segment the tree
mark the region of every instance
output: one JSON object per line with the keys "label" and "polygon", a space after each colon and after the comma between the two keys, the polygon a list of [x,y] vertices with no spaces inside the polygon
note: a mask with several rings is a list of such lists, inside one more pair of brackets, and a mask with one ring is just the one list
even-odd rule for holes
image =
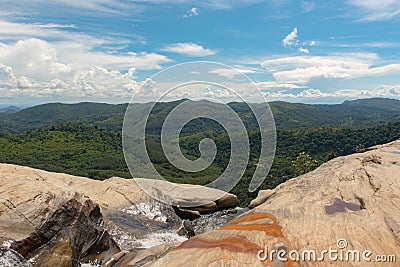
{"label": "tree", "polygon": [[301,175],[311,171],[315,169],[318,165],[318,161],[312,158],[313,157],[305,152],[301,152],[298,156],[295,161],[292,162],[293,165],[295,169],[295,171],[297,175]]}
{"label": "tree", "polygon": [[332,159],[337,157],[337,153],[333,152],[335,151],[331,151],[327,154],[326,159],[326,161],[328,161]]}

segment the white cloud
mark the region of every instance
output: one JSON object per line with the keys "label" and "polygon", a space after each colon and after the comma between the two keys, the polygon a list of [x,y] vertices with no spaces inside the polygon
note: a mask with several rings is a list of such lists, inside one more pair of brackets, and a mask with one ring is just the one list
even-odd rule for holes
{"label": "white cloud", "polygon": [[400,64],[391,64],[380,66],[374,66],[374,63],[379,61],[379,57],[375,54],[371,53],[349,53],[345,54],[341,54],[328,56],[298,56],[278,58],[264,61],[260,65],[270,72],[271,72],[276,81],[286,83],[292,83],[304,85],[308,83],[313,78],[349,79],[354,78],[377,75],[383,75],[393,73],[400,73]]}
{"label": "white cloud", "polygon": [[298,30],[296,26],[282,41],[283,46],[286,47],[290,47],[294,46],[298,44]]}
{"label": "white cloud", "polygon": [[358,8],[360,12],[359,16],[361,16],[361,20],[370,21],[388,20],[400,14],[400,0],[382,0],[378,1],[374,0],[348,0],[349,4]]}
{"label": "white cloud", "polygon": [[77,70],[87,69],[96,66],[102,66],[112,70],[127,69],[133,67],[140,69],[161,69],[160,64],[171,62],[166,56],[153,53],[137,53],[131,52],[117,55],[99,51],[91,51],[91,47],[83,44],[71,42],[62,42],[50,43],[39,39],[31,38],[29,39],[21,40],[9,45],[0,43],[0,63],[7,65],[12,67],[17,75],[22,75],[39,80],[46,80],[56,78],[58,74],[71,72],[72,69]]}
{"label": "white cloud", "polygon": [[140,82],[134,80],[134,69],[130,69],[127,73],[122,73],[118,71],[111,71],[101,67],[95,67],[85,70],[81,70],[62,75],[57,78],[45,81],[39,81],[22,75],[16,76],[11,67],[6,65],[0,64],[0,97],[56,97],[65,98],[70,97],[82,99],[128,99],[133,96],[146,81]]}
{"label": "white cloud", "polygon": [[[133,67],[140,69],[160,69],[162,63],[168,63],[172,61],[166,56],[154,53],[136,52],[115,53],[114,47],[128,45],[131,41],[120,38],[103,36],[102,39],[85,34],[68,31],[55,27],[45,27],[41,24],[33,24],[17,23],[0,20],[0,40],[7,40],[8,44],[0,43],[1,54],[0,55],[0,63],[4,63],[13,67],[17,73],[24,67],[27,72],[22,75],[28,75],[39,71],[47,72],[50,68],[43,65],[57,62],[62,64],[74,66],[76,68],[89,68],[95,66],[104,66],[111,69],[126,69]],[[34,61],[36,67],[29,67],[28,61]],[[39,66],[45,67],[42,70],[34,69]]]}
{"label": "white cloud", "polygon": [[[139,87],[140,82],[135,81],[132,70],[137,69],[145,70],[162,68],[161,64],[172,62],[168,57],[157,53],[133,52],[115,53],[114,47],[127,42],[126,40],[117,38],[96,38],[89,35],[62,30],[66,27],[59,25],[14,23],[0,20],[0,39],[5,41],[0,43],[0,97],[41,97],[68,96],[78,98],[107,98],[132,97],[132,91]],[[128,74],[120,70],[132,69]]]}
{"label": "white cloud", "polygon": [[200,57],[214,55],[216,52],[210,49],[207,49],[200,45],[193,43],[175,43],[177,44],[172,44],[165,47],[160,50],[167,52],[171,52],[196,57]]}
{"label": "white cloud", "polygon": [[248,69],[241,69],[237,68],[233,69],[227,68],[222,68],[220,69],[215,69],[210,71],[209,73],[217,74],[218,75],[225,78],[232,79],[243,74],[248,74],[259,73],[259,71]]}
{"label": "white cloud", "polygon": [[25,40],[22,40],[12,45],[8,45],[2,44],[0,47],[0,62],[7,65],[11,66],[16,74],[32,77],[41,80],[46,79],[49,75],[50,69],[56,70],[58,66],[52,66],[52,64],[56,63],[57,58],[55,49],[45,41],[37,39],[29,39]]}
{"label": "white cloud", "polygon": [[358,48],[396,48],[400,47],[400,43],[398,42],[368,42],[366,43],[342,43],[334,44],[335,47]]}
{"label": "white cloud", "polygon": [[302,47],[300,47],[299,49],[298,47],[298,52],[305,53],[307,54],[311,52],[306,48]]}
{"label": "white cloud", "polygon": [[45,10],[51,13],[52,7],[63,8],[67,8],[70,12],[72,8],[75,12],[90,11],[96,11],[97,16],[108,13],[121,14],[128,9],[132,11],[139,10],[139,6],[133,3],[125,3],[121,1],[117,0],[83,0],[85,1],[77,0],[54,0],[50,1],[46,0],[19,0],[16,6],[15,1],[11,0],[2,0],[2,8],[8,11],[15,13],[19,11],[28,12],[32,13],[32,11],[42,11],[44,6],[49,8]]}
{"label": "white cloud", "polygon": [[182,0],[174,0],[170,1],[166,0],[149,0],[152,1],[159,1],[166,2],[171,3],[169,2],[182,3],[194,3],[210,8],[223,10],[224,9],[231,9],[237,7],[245,6],[257,3],[264,2],[261,0],[210,0],[202,1]]}
{"label": "white cloud", "polygon": [[17,83],[17,80],[15,76],[11,67],[0,63],[0,88],[12,88],[16,87]]}
{"label": "white cloud", "polygon": [[125,44],[131,42],[123,38],[108,37],[98,38],[86,34],[69,31],[64,30],[58,27],[42,27],[46,24],[36,24],[18,23],[6,21],[0,19],[0,40],[7,41],[18,41],[23,39],[34,38],[48,40],[52,40],[53,43],[58,42],[71,42],[77,44],[86,46],[92,48],[104,45]]}
{"label": "white cloud", "polygon": [[72,24],[65,24],[49,23],[45,24],[35,23],[36,24],[32,24],[38,26],[41,28],[70,28],[77,29],[78,27],[76,25]]}
{"label": "white cloud", "polygon": [[281,89],[296,89],[305,88],[305,86],[300,86],[296,84],[290,83],[282,83],[274,81],[263,81],[261,82],[257,82],[256,85],[262,90]]}
{"label": "white cloud", "polygon": [[309,44],[310,46],[314,46],[318,44],[318,42],[314,40],[310,41]]}
{"label": "white cloud", "polygon": [[283,90],[275,92],[264,92],[265,97],[268,99],[317,99],[326,98],[355,99],[377,97],[383,97],[400,98],[400,85],[394,85],[392,86],[383,86],[379,88],[372,90],[363,90],[355,89],[339,90],[335,92],[329,93],[322,92],[321,90],[309,88],[304,90],[297,93],[289,92]]}
{"label": "white cloud", "polygon": [[[400,64],[384,63],[375,53],[344,53],[324,56],[288,56],[267,60],[261,63],[262,67],[272,74],[274,81],[268,81],[258,82],[257,86],[264,92],[266,97],[276,99],[308,99],[335,98],[339,99],[352,98],[387,97],[400,98],[400,84],[389,84],[395,79],[394,77],[400,76]],[[374,77],[374,82],[369,81]],[[312,88],[316,86],[322,89]],[[331,81],[334,79],[338,81]]]}
{"label": "white cloud", "polygon": [[195,7],[194,7],[189,10],[185,12],[187,13],[183,15],[183,18],[189,18],[194,16],[198,16],[199,14],[199,9]]}
{"label": "white cloud", "polygon": [[305,47],[308,46],[314,46],[318,44],[318,42],[314,40],[308,41],[304,41],[300,42],[299,38],[298,29],[296,26],[289,34],[285,36],[285,37],[282,41],[283,46],[286,47],[290,48],[299,47],[297,51],[301,53],[310,53],[310,52],[308,48]]}
{"label": "white cloud", "polygon": [[[68,8],[67,10],[86,14],[91,14],[97,16],[112,14],[123,15],[132,15],[133,12],[138,13],[149,8],[150,4],[176,5],[183,4],[187,5],[192,4],[198,5],[204,7],[221,10],[234,8],[262,2],[262,0],[208,0],[204,1],[182,0],[130,0],[128,1],[118,0],[54,0],[50,1],[46,0],[19,0],[17,6],[13,0],[2,0],[2,7],[5,11],[13,13],[20,12],[20,11],[33,13],[33,11],[40,12],[44,5],[58,8]],[[51,12],[52,8],[47,11]]]}

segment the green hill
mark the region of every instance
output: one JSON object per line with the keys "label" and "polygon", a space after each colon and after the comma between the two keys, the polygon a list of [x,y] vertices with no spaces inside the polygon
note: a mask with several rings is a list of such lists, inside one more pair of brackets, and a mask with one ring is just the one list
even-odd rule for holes
{"label": "green hill", "polygon": [[[276,125],[278,129],[288,129],[311,128],[325,126],[329,126],[353,128],[360,128],[371,127],[376,125],[385,124],[400,118],[400,100],[377,98],[369,99],[350,101],[335,105],[312,105],[296,103],[278,102],[271,102],[270,106],[275,118]],[[0,113],[0,132],[17,133],[21,133],[31,129],[45,128],[58,123],[67,122],[81,122],[89,125],[96,126],[110,130],[120,132],[122,128],[122,124],[127,104],[120,104],[116,105],[100,103],[86,103],[69,104],[55,103],[41,105],[25,109],[13,114]],[[243,103],[231,103],[229,104],[244,120],[251,129],[256,129],[256,124],[248,106]],[[160,120],[174,107],[181,102],[177,101],[175,102],[161,103],[157,104],[154,110],[155,121]],[[140,109],[143,104],[131,104]]]}
{"label": "green hill", "polygon": [[[121,142],[121,134],[108,131],[99,128],[78,123],[64,123],[44,129],[27,132],[23,134],[0,134],[0,162],[29,166],[52,171],[68,173],[98,179],[104,179],[112,176],[131,177],[127,168],[123,154]],[[302,151],[310,155],[315,162],[315,167],[333,157],[354,153],[357,147],[366,147],[395,140],[400,138],[400,121],[384,125],[361,129],[326,127],[307,129],[297,129],[277,130],[277,147],[275,159],[269,175],[262,185],[264,189],[273,188],[290,178],[298,174],[293,162]],[[147,142],[151,160],[158,171],[170,181],[182,183],[206,184],[218,177],[224,170],[230,157],[229,140],[227,135],[218,131],[206,131],[181,137],[180,143],[185,156],[193,159],[199,156],[197,147],[200,140],[206,136],[215,140],[218,148],[217,156],[213,164],[202,172],[194,173],[181,171],[172,166],[164,156],[161,145],[156,136],[150,136]],[[254,166],[258,162],[259,150],[259,134],[256,130],[250,133],[251,147],[251,154],[248,167],[244,176],[232,192],[238,196],[243,206],[254,197],[255,193],[248,193],[248,185],[254,171]]]}
{"label": "green hill", "polygon": [[[0,113],[0,162],[29,166],[52,171],[68,173],[98,179],[103,179],[114,176],[130,177],[123,154],[121,130],[127,104],[116,105],[99,103],[83,103],[73,104],[51,103],[28,108],[15,113]],[[308,154],[313,164],[305,170],[314,168],[332,157],[350,154],[358,149],[394,140],[400,138],[400,100],[374,98],[362,100],[348,101],[335,105],[310,105],[297,103],[277,102],[269,103],[277,125],[277,142],[276,155],[270,173],[261,188],[273,188],[290,178],[299,174],[299,167],[292,162],[297,161],[299,156]],[[230,156],[230,144],[228,134],[219,124],[207,119],[197,119],[190,122],[183,128],[179,142],[186,158],[195,159],[200,156],[198,148],[199,142],[206,137],[213,139],[218,149],[215,161],[205,171],[194,173],[181,171],[169,163],[164,154],[160,141],[160,132],[164,120],[171,110],[182,101],[171,102],[159,103],[155,106],[148,121],[146,143],[153,164],[160,173],[171,181],[182,183],[206,184],[214,180],[226,169]],[[248,193],[248,185],[257,164],[260,151],[260,133],[255,119],[249,107],[243,103],[229,103],[230,107],[236,111],[244,122],[250,137],[250,159],[244,176],[238,185],[232,190],[245,205],[256,193]],[[145,104],[132,104],[131,111],[140,115],[144,107],[152,103]],[[254,108],[262,108],[255,103]],[[135,123],[141,123],[139,118]]]}

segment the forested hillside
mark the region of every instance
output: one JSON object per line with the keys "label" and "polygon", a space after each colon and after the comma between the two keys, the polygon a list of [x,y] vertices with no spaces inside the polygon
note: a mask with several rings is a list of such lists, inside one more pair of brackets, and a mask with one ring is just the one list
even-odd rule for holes
{"label": "forested hillside", "polygon": [[[130,177],[124,158],[121,143],[122,134],[97,127],[78,123],[64,123],[37,130],[30,130],[25,133],[19,134],[0,133],[0,162],[13,163],[52,171],[68,173],[98,179],[103,179],[113,176]],[[300,174],[295,163],[302,151],[309,156],[305,159],[312,163],[306,171],[316,167],[332,157],[353,153],[358,149],[392,141],[400,137],[400,120],[389,124],[362,129],[340,128],[331,126],[307,129],[285,129],[277,131],[277,145],[276,156],[271,171],[261,188],[273,188],[290,178]],[[157,136],[150,136],[147,143],[151,159],[159,172],[171,182],[205,184],[220,176],[229,160],[229,140],[227,135],[221,130],[212,131],[206,130],[193,134],[186,134],[180,141],[184,153],[189,159],[199,157],[198,146],[199,141],[206,136],[214,139],[219,149],[215,162],[207,169],[198,173],[189,173],[178,170],[168,162],[163,154]],[[245,176],[232,192],[238,196],[243,206],[256,195],[247,191],[249,182],[257,162],[259,151],[259,134],[256,130],[250,132],[251,148],[251,156]]]}
{"label": "forested hillside", "polygon": [[[296,103],[278,102],[271,102],[270,106],[275,118],[276,125],[278,129],[288,129],[311,128],[325,126],[330,126],[352,128],[364,128],[387,123],[400,118],[400,100],[376,98],[374,99],[369,99],[350,101],[335,105],[312,105]],[[53,103],[41,105],[25,109],[15,113],[0,113],[0,132],[17,133],[22,133],[30,129],[46,128],[59,123],[68,122],[79,122],[113,131],[120,132],[122,128],[123,119],[127,104],[120,104],[116,105],[100,103],[86,103],[69,104]],[[252,114],[248,106],[243,103],[230,103],[229,105],[241,116],[250,127],[250,129],[256,129],[256,122],[251,120]],[[161,116],[181,102],[176,100],[175,102],[159,103],[155,108],[154,114],[159,114]],[[139,107],[146,104],[131,104]]]}

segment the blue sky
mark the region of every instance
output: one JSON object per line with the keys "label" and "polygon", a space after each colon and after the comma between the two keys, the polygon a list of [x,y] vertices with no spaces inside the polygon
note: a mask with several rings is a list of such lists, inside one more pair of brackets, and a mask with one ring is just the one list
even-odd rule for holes
{"label": "blue sky", "polygon": [[[266,1],[251,0],[237,1],[233,0],[201,1],[175,0],[107,0],[2,0],[0,4],[0,104],[32,104],[57,101],[66,102],[94,101],[105,102],[126,102],[145,84],[149,84],[151,76],[164,68],[180,63],[192,61],[214,61],[232,66],[254,80],[268,100],[314,103],[337,103],[347,99],[378,97],[400,98],[400,0],[349,0],[327,1],[276,0]],[[214,71],[226,80],[233,77],[231,73]]]}

